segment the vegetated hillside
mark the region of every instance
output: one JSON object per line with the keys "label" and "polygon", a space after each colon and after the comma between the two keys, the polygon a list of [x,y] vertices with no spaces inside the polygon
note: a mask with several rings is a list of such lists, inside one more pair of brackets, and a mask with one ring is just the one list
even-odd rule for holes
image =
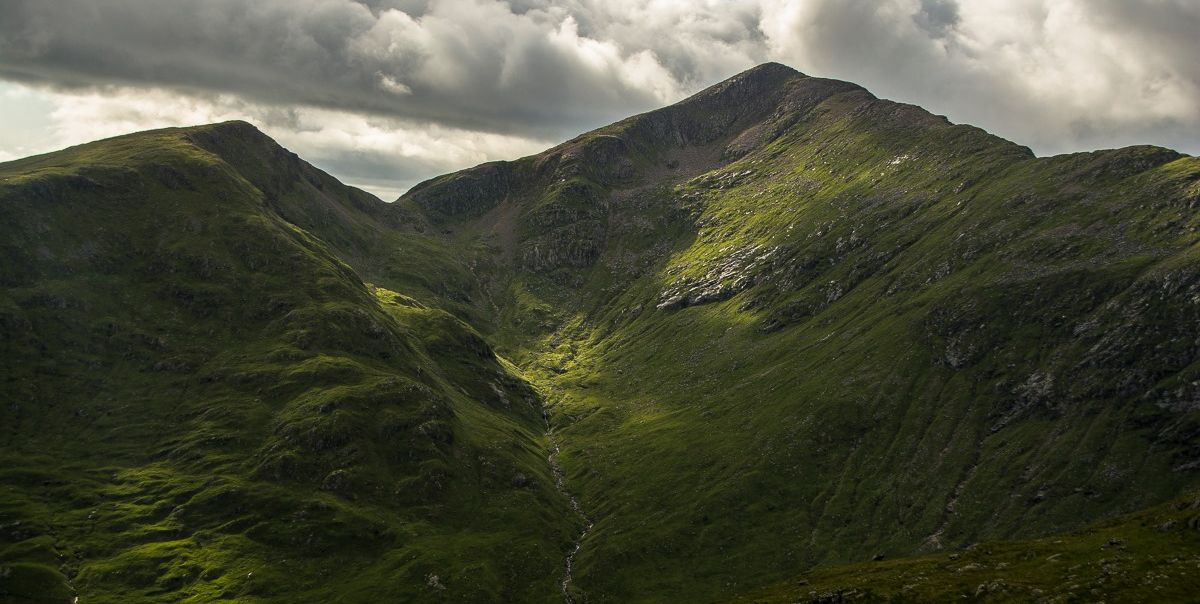
{"label": "vegetated hillside", "polygon": [[1137,513],[1117,517],[1077,531],[1036,540],[974,544],[963,551],[815,569],[806,575],[733,599],[738,604],[768,604],[804,602],[926,602],[973,601],[1026,603],[1031,602],[1191,602],[1200,591],[1200,553],[1196,549],[1195,533],[1200,523],[1200,501],[1194,494]]}
{"label": "vegetated hillside", "polygon": [[[1067,596],[1151,587],[1166,595],[1188,593],[1188,566],[1200,550],[1192,507],[1157,508],[1082,532],[1069,531],[1178,498],[1200,483],[1200,248],[1200,160],[1150,146],[1039,159],[1017,145],[912,107],[877,99],[861,88],[767,63],[664,109],[623,120],[531,157],[480,166],[423,183],[392,205],[345,187],[242,123],[143,133],[0,165],[0,305],[1,401],[0,592],[7,597],[80,593],[82,601],[271,600],[563,601],[652,602],[855,597],[899,598]],[[1079,564],[1017,585],[1013,572],[1058,552]],[[1043,587],[1094,567],[1125,574],[1119,582]],[[1093,542],[1120,525],[1114,560],[1097,558]],[[977,560],[976,541],[1025,540],[991,547],[1011,557]],[[952,552],[980,566],[980,575],[942,564]]]}
{"label": "vegetated hillside", "polygon": [[548,397],[570,480],[596,527],[587,534],[575,564],[577,587],[592,601],[715,601],[803,568],[963,547],[977,541],[1042,536],[1164,501],[1197,483],[1200,320],[1200,160],[1150,146],[1036,159],[1027,149],[907,105],[880,100],[852,84],[806,77],[783,66],[765,64],[673,106],[599,129],[532,158],[484,165],[420,185],[398,202],[397,209],[424,213],[459,241],[486,241],[494,248],[487,294],[505,318],[492,340],[520,364]]}
{"label": "vegetated hillside", "polygon": [[377,211],[385,205],[300,161],[245,123],[134,134],[0,166],[0,354],[4,359],[0,412],[0,600],[7,602],[82,602],[252,601],[556,601],[558,571],[574,528],[544,458],[544,422],[538,400],[474,329],[440,308],[363,281],[336,253],[352,256],[379,245],[392,227]]}

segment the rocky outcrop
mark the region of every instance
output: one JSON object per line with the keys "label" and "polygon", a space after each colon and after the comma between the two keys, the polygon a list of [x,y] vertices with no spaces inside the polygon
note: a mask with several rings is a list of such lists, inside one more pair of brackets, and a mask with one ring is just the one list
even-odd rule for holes
{"label": "rocky outcrop", "polygon": [[748,288],[758,282],[763,270],[770,264],[778,249],[754,246],[736,250],[712,263],[703,275],[696,277],[685,276],[676,280],[660,294],[657,309],[669,310],[725,300]]}
{"label": "rocky outcrop", "polygon": [[420,183],[401,199],[410,199],[423,209],[436,215],[448,216],[460,218],[479,216],[500,203],[510,192],[509,178],[512,165],[508,162],[490,162],[456,173]]}

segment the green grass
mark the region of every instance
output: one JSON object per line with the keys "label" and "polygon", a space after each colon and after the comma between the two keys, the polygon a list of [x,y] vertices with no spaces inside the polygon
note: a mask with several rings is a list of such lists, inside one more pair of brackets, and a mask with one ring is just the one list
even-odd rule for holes
{"label": "green grass", "polygon": [[[266,144],[234,125],[150,133],[98,143],[39,160],[3,165],[4,240],[31,254],[8,261],[3,308],[5,371],[2,439],[5,492],[0,507],[0,566],[13,569],[0,586],[10,596],[79,594],[85,601],[262,601],[384,597],[441,601],[553,601],[556,575],[573,528],[544,461],[541,410],[521,382],[472,329],[446,312],[368,285],[340,258],[352,256],[284,217],[312,183],[303,180],[273,196],[251,181],[271,181],[274,174],[244,174],[229,162]],[[227,146],[247,145],[244,154],[213,155],[189,141],[211,135]],[[322,223],[331,233],[378,221],[341,203],[344,225]],[[324,184],[327,195],[306,198],[312,208],[356,195]],[[119,175],[95,166],[122,165]],[[93,182],[71,184],[83,173]]]}
{"label": "green grass", "polygon": [[[546,397],[564,446],[563,463],[596,525],[576,561],[578,585],[591,601],[720,601],[802,569],[961,547],[976,541],[1044,536],[1164,501],[1193,484],[1195,410],[1162,403],[1169,391],[1186,400],[1195,370],[1195,312],[1185,301],[1197,289],[1195,219],[1184,211],[1200,169],[1196,160],[1150,147],[1035,160],[1026,149],[911,108],[875,100],[862,90],[828,87],[832,92],[759,147],[665,182],[622,178],[599,183],[610,190],[603,250],[586,268],[497,266],[492,298],[509,317],[493,336]],[[659,310],[669,292],[726,288],[711,302]],[[505,195],[527,200],[531,226],[547,203],[535,182]],[[632,158],[649,175],[646,157],[671,158],[670,146]],[[487,219],[468,214],[458,232],[476,232]],[[613,128],[618,135],[639,130],[635,120]],[[551,166],[555,151],[526,162]],[[546,237],[530,235],[521,245],[546,245]],[[524,308],[558,323],[551,330]],[[565,146],[587,149],[589,134]]]}
{"label": "green grass", "polygon": [[[1189,527],[1191,507],[1156,507],[1195,489],[1200,278],[1194,204],[1200,197],[1200,161],[1150,146],[1046,158],[981,131],[873,97],[860,88],[765,66],[675,106],[619,122],[540,154],[433,180],[390,206],[345,187],[241,123],[142,133],[0,165],[0,469],[0,595],[88,601],[558,601],[563,561],[581,526],[550,474],[545,405],[571,489],[594,524],[574,562],[574,591],[588,602],[790,601],[829,593],[923,600],[951,597],[1091,599],[1092,589],[1130,599],[1136,586],[1162,586],[1164,600],[1186,593],[1196,549],[1194,529],[1158,530],[1173,518]],[[1125,577],[1106,584],[1087,577],[1106,569]],[[1101,550],[1116,530],[1124,543]]]}
{"label": "green grass", "polygon": [[1077,601],[1142,602],[1146,601],[1183,602],[1191,600],[1200,588],[1200,519],[1197,499],[1192,495],[1141,512],[1119,517],[1062,535],[1036,540],[974,544],[961,551],[893,560],[889,559],[818,569],[791,580],[729,601],[748,604],[843,601],[870,602],[924,602],[960,600],[992,602],[1064,602]]}

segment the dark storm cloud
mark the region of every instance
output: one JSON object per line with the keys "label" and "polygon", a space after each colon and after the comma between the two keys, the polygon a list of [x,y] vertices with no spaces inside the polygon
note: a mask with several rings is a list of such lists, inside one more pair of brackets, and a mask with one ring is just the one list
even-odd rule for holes
{"label": "dark storm cloud", "polygon": [[492,131],[561,131],[598,116],[617,117],[662,101],[628,74],[632,67],[603,48],[586,48],[559,16],[537,8],[516,16],[503,4],[453,0],[431,3],[380,0],[362,3],[345,0],[220,0],[169,2],[154,0],[16,0],[0,3],[0,77],[59,86],[146,85],[228,91],[271,103],[299,103],[405,117]]}
{"label": "dark storm cloud", "polygon": [[942,37],[959,22],[958,6],[956,0],[921,0],[919,11],[913,17],[915,22],[933,37]]}

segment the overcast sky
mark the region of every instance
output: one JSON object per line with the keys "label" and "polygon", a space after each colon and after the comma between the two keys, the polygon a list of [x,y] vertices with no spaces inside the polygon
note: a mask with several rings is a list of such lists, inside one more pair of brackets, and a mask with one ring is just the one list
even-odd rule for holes
{"label": "overcast sky", "polygon": [[673,101],[763,61],[776,60],[812,75],[855,81],[882,97],[915,103],[958,122],[971,123],[1047,154],[1148,142],[1200,154],[1200,0],[513,0],[507,3],[479,0],[0,0],[0,161],[112,135],[156,127],[246,118],[305,158],[346,181],[390,200],[421,179],[482,162],[533,153],[578,133]]}

